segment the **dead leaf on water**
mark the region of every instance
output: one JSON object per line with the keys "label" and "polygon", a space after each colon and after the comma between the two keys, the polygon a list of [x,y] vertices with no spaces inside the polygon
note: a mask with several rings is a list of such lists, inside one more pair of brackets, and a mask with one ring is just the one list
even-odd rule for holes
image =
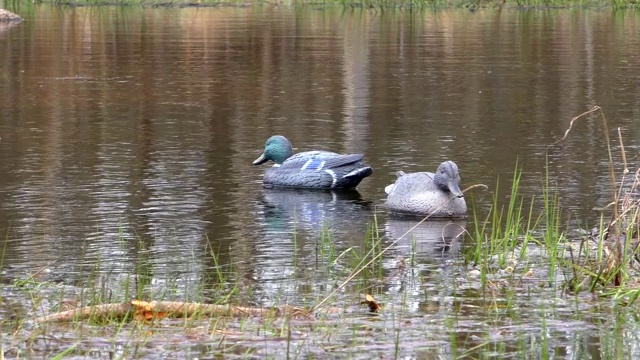
{"label": "dead leaf on water", "polygon": [[366,294],[365,297],[365,301],[361,302],[361,304],[365,304],[369,306],[370,313],[371,312],[377,312],[377,311],[382,309],[382,308],[370,294]]}
{"label": "dead leaf on water", "polygon": [[531,277],[535,274],[534,273],[533,269],[529,269],[525,274],[525,276],[530,277]]}

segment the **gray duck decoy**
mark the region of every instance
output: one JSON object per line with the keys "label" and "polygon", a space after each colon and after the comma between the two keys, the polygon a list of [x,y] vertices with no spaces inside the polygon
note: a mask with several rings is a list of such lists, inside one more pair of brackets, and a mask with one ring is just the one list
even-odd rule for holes
{"label": "gray duck decoy", "polygon": [[444,161],[438,168],[435,174],[428,172],[406,173],[402,171],[397,172],[397,180],[392,184],[385,187],[385,191],[388,195],[386,203],[388,210],[393,213],[406,214],[436,217],[462,218],[466,217],[467,208],[463,193],[460,189],[460,178],[457,165],[452,161]]}

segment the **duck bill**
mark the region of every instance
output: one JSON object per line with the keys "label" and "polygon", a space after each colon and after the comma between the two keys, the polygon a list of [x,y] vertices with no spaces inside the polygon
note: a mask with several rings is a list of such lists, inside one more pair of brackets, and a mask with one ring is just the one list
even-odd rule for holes
{"label": "duck bill", "polygon": [[462,191],[460,189],[457,183],[453,182],[450,182],[449,185],[449,189],[452,194],[456,197],[458,198],[462,198],[464,195]]}
{"label": "duck bill", "polygon": [[261,156],[254,161],[253,162],[252,164],[255,165],[259,165],[264,163],[268,161],[268,160],[265,155],[265,153],[264,152]]}

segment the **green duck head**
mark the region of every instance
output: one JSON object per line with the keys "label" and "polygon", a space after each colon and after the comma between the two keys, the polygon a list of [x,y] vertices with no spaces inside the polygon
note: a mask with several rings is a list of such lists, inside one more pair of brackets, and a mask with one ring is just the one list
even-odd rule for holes
{"label": "green duck head", "polygon": [[253,165],[259,165],[271,160],[280,165],[293,154],[291,143],[284,136],[276,135],[271,137],[267,140],[265,145],[265,149],[262,155],[253,162]]}

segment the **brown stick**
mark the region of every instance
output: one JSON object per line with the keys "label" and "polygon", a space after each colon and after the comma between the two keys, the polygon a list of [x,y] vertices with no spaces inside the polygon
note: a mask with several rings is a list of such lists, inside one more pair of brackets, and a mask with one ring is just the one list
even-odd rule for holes
{"label": "brown stick", "polygon": [[149,312],[152,313],[162,313],[167,317],[189,317],[197,314],[207,316],[255,316],[259,317],[276,316],[309,317],[310,313],[304,309],[286,305],[281,307],[265,308],[243,307],[228,305],[218,305],[198,303],[193,303],[162,301],[145,302],[134,300],[128,303],[106,304],[102,305],[88,306],[81,308],[52,314],[35,319],[36,323],[68,321],[76,319],[86,319],[93,316],[104,317],[123,317],[127,315],[132,311],[139,313]]}
{"label": "brown stick", "polygon": [[82,308],[56,313],[34,319],[35,323],[40,323],[58,321],[71,321],[74,319],[83,319],[92,316],[105,316],[122,317],[132,310],[132,303],[121,303],[117,304],[107,304],[91,306],[86,306]]}
{"label": "brown stick", "polygon": [[582,117],[586,115],[594,112],[601,109],[600,107],[596,105],[589,110],[578,115],[571,119],[569,126],[569,127],[565,132],[563,137],[552,144],[549,146],[554,146],[566,139],[572,128],[575,121]]}

